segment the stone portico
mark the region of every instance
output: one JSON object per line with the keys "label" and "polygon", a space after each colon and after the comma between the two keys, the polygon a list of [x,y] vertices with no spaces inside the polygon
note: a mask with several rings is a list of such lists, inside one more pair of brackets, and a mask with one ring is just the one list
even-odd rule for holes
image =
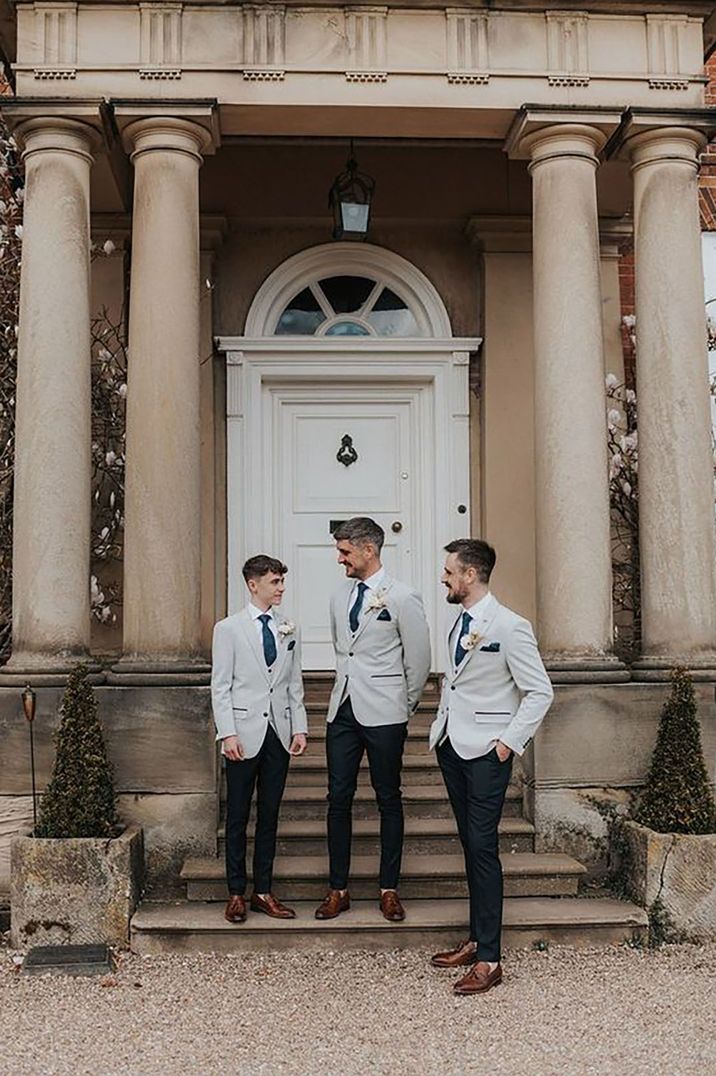
{"label": "stone portico", "polygon": [[[12,658],[0,673],[0,719],[9,750],[0,752],[0,811],[18,827],[26,822],[29,788],[17,689],[31,680],[49,721],[68,667],[81,658],[93,662],[125,815],[146,825],[151,879],[158,892],[172,892],[183,856],[215,852],[219,785],[206,687],[211,625],[241,600],[236,576],[243,558],[263,544],[298,565],[298,594],[310,593],[323,556],[332,569],[328,515],[371,511],[371,500],[341,486],[299,489],[306,516],[281,514],[290,493],[283,464],[319,441],[333,399],[338,422],[359,422],[361,407],[411,463],[399,467],[411,491],[377,509],[397,523],[389,555],[424,588],[436,637],[444,618],[435,577],[441,544],[468,529],[497,545],[497,596],[532,619],[557,691],[555,706],[524,763],[525,809],[540,851],[562,848],[598,859],[605,823],[588,799],[595,789],[631,790],[643,781],[670,667],[686,662],[698,680],[707,764],[716,767],[716,602],[713,477],[696,177],[700,154],[716,127],[704,100],[703,52],[716,28],[716,7],[710,3],[630,2],[551,6],[518,1],[450,7],[419,3],[95,4],[84,2],[18,4],[13,59],[16,97],[3,107],[24,155],[27,172],[18,361]],[[127,276],[129,336],[122,637],[112,661],[96,661],[107,640],[91,639],[88,583],[90,556],[90,318],[103,302],[120,308]],[[618,243],[633,230],[636,262],[643,651],[631,669],[614,656],[604,377],[621,371]],[[353,137],[360,166],[378,180],[368,245],[332,244],[325,196]],[[382,336],[367,301],[351,322],[361,333],[331,336],[344,296],[331,306],[327,280],[352,278],[388,290],[414,328]],[[104,275],[90,271],[90,238],[114,235],[123,254]],[[312,333],[283,331],[285,313],[310,313],[315,298],[321,326]],[[318,611],[312,673],[328,670]],[[311,513],[322,516],[320,540],[309,528]],[[49,766],[52,747],[40,744],[41,768]],[[277,415],[261,454],[255,442]],[[305,287],[314,298],[291,308]]]}

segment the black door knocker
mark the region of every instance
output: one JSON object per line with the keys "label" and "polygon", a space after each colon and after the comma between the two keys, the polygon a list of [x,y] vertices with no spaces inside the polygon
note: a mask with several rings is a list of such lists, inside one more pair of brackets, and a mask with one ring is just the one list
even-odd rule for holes
{"label": "black door knocker", "polygon": [[353,441],[351,435],[345,434],[342,439],[341,444],[336,456],[336,459],[347,467],[356,462],[358,458],[358,454],[353,445]]}

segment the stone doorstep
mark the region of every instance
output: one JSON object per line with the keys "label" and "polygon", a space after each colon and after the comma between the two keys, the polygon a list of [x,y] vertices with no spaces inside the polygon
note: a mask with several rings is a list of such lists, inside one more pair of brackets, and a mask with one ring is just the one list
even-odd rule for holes
{"label": "stone doorstep", "polygon": [[[381,917],[375,900],[354,902],[350,910],[332,921],[319,921],[314,918],[315,902],[297,902],[297,919],[282,922],[250,911],[245,924],[230,924],[224,919],[221,905],[206,903],[144,903],[133,918],[131,949],[138,954],[158,954],[170,952],[224,952],[313,948],[348,950],[352,949],[441,948],[467,935],[467,903],[461,900],[416,900],[406,903],[406,920],[402,923],[389,923]],[[635,905],[611,899],[523,897],[505,899],[503,939],[506,947],[529,946],[539,941],[578,946],[618,944],[636,937],[646,940],[648,928],[647,914]]]}
{"label": "stone doorstep", "polygon": [[[576,896],[580,877],[586,873],[586,868],[570,856],[558,854],[513,853],[502,856],[506,896]],[[403,856],[400,890],[405,899],[437,898],[448,899],[467,895],[463,854],[442,854],[427,856],[413,853]],[[321,899],[326,889],[328,863],[326,855],[305,856],[277,856],[274,873],[277,891],[283,900]],[[224,865],[221,859],[195,857],[185,861],[180,877],[187,882],[187,900],[226,900],[226,887]],[[377,893],[378,855],[353,855],[351,865],[351,893],[356,899],[373,897]]]}

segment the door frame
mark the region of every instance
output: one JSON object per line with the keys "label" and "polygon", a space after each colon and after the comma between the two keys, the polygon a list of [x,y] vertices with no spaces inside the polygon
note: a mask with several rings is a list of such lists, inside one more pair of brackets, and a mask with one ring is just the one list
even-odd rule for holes
{"label": "door frame", "polygon": [[263,431],[264,393],[274,385],[315,385],[319,394],[321,386],[345,383],[371,385],[428,385],[432,386],[435,455],[433,485],[435,492],[435,586],[424,596],[432,630],[433,668],[441,672],[442,656],[441,637],[445,619],[439,576],[440,549],[447,540],[470,533],[469,373],[470,354],[479,351],[481,338],[336,338],[226,337],[216,338],[217,349],[226,359],[226,432],[228,613],[236,612],[246,603],[240,569],[244,559],[276,533],[271,485],[271,441]]}

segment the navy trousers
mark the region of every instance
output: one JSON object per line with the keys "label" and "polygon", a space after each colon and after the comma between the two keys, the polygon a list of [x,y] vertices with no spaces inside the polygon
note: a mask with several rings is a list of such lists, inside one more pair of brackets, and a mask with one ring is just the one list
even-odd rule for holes
{"label": "navy trousers", "polygon": [[437,749],[437,756],[456,821],[465,859],[470,908],[470,939],[477,942],[477,960],[493,962],[500,961],[503,894],[503,875],[499,856],[498,827],[510,778],[513,756],[501,763],[494,748],[486,755],[466,761],[456,753],[448,739]]}
{"label": "navy trousers", "polygon": [[328,770],[328,809],[327,824],[330,871],[329,888],[342,890],[348,888],[352,834],[352,807],[362,756],[367,751],[371,783],[376,795],[380,817],[380,835],[381,849],[379,886],[383,889],[397,889],[401,866],[404,826],[401,784],[402,755],[407,732],[407,723],[372,726],[361,725],[354,716],[351,701],[349,697],[341,704],[333,721],[327,725],[326,746]]}

